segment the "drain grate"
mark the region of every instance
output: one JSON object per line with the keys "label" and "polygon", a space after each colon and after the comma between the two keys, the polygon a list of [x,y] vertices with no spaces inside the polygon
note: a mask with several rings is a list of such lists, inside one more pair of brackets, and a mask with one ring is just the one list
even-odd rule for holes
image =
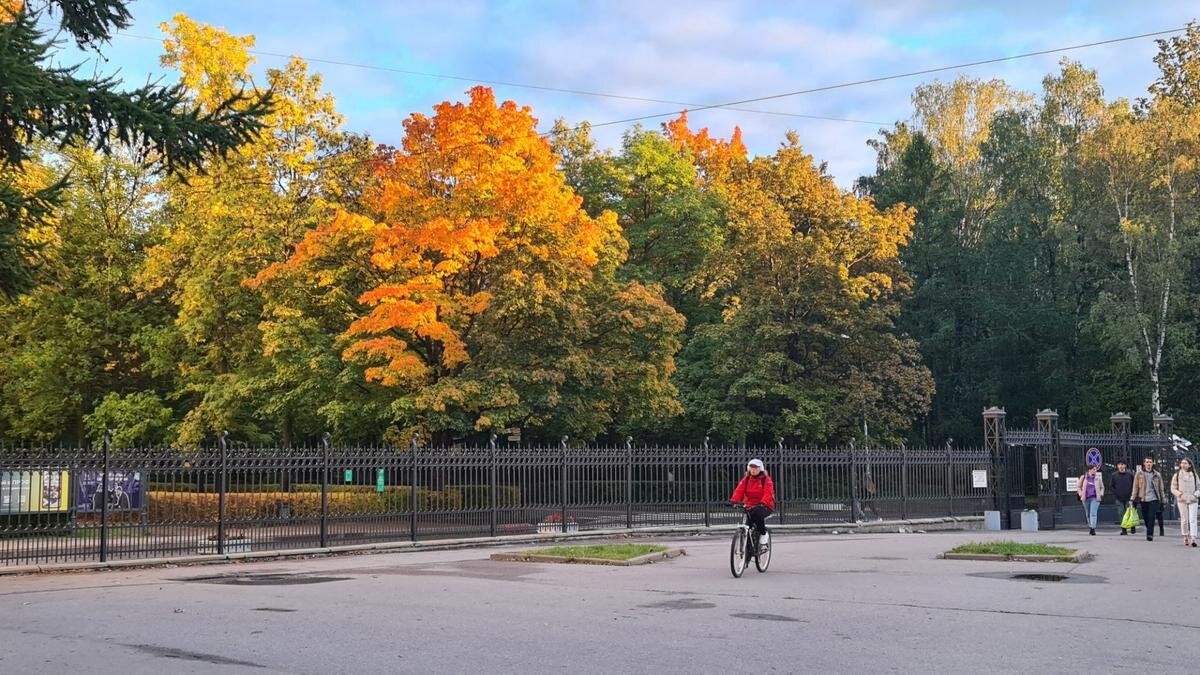
{"label": "drain grate", "polygon": [[186,582],[242,586],[272,586],[305,585],[347,580],[351,577],[315,576],[308,576],[277,574],[251,574],[249,575],[224,575],[188,578],[182,580]]}
{"label": "drain grate", "polygon": [[1032,581],[1043,582],[1060,582],[1069,579],[1069,576],[1058,574],[1032,573],[1024,573],[1022,574],[1016,574],[1011,577],[1012,579]]}

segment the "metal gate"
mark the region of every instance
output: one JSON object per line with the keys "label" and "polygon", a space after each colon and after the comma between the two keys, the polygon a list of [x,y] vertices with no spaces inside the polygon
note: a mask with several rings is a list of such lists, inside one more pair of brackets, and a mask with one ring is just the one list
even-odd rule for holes
{"label": "metal gate", "polygon": [[[1101,453],[1103,478],[1107,487],[1119,461],[1125,461],[1130,472],[1135,472],[1145,457],[1151,457],[1168,485],[1180,460],[1186,453],[1176,448],[1171,432],[1171,418],[1159,415],[1154,418],[1154,433],[1135,434],[1130,432],[1130,417],[1122,413],[1112,415],[1113,431],[1109,433],[1086,433],[1058,430],[1058,413],[1048,410],[1037,413],[1037,429],[1005,429],[1003,408],[990,408],[984,412],[985,447],[992,453],[995,509],[1000,511],[1003,528],[1020,528],[1021,511],[1036,510],[1039,516],[1039,529],[1052,529],[1061,525],[1084,524],[1085,515],[1076,492],[1078,479],[1087,471],[1086,455],[1093,447]],[[1102,500],[1099,518],[1101,522],[1115,523],[1120,515],[1113,493],[1109,489]],[[1164,508],[1165,519],[1174,519],[1176,515],[1174,508]]]}

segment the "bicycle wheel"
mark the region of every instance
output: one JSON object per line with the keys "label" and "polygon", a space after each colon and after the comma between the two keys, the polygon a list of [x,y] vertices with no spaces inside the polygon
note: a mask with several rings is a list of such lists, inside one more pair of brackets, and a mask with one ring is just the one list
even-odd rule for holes
{"label": "bicycle wheel", "polygon": [[740,578],[745,570],[747,562],[746,549],[746,529],[740,528],[734,533],[731,545],[730,562],[732,575],[736,578]]}
{"label": "bicycle wheel", "polygon": [[765,551],[760,545],[758,548],[758,553],[755,557],[755,565],[759,573],[761,573],[766,571],[770,563],[772,547],[770,539],[770,535],[768,532],[767,537],[768,543]]}

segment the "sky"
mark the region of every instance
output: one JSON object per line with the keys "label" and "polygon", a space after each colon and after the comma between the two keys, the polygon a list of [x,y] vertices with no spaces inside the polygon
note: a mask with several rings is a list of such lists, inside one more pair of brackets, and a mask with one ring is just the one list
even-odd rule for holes
{"label": "sky", "polygon": [[[791,2],[691,0],[685,3],[624,0],[493,1],[137,0],[130,4],[135,24],[102,50],[101,73],[118,72],[131,86],[159,77],[176,78],[157,64],[161,49],[159,25],[178,12],[237,34],[254,34],[258,51],[466,78],[459,80],[310,62],[336,100],[349,130],[368,134],[375,142],[398,144],[404,118],[444,100],[462,100],[474,81],[485,80],[701,104],[714,104],[1182,27],[1200,14],[1200,4],[1193,1],[1058,2],[1054,1],[962,2],[931,0]],[[723,109],[695,111],[689,116],[693,128],[705,127],[722,137],[739,125],[752,154],[768,154],[794,129],[805,148],[845,187],[874,169],[874,153],[865,143],[883,128],[911,117],[911,92],[919,84],[956,77],[1001,78],[1018,89],[1036,92],[1064,55],[1096,70],[1108,97],[1140,97],[1155,78],[1155,42],[1147,39],[790,97],[742,106],[786,115]],[[544,131],[558,118],[596,123],[676,111],[684,106],[494,85],[498,97],[530,106]],[[601,147],[617,147],[628,123],[595,129]],[[256,70],[282,66],[284,58],[259,56]],[[87,55],[65,50],[64,62],[83,61]],[[641,122],[654,129],[665,117]],[[804,118],[795,115],[841,118],[845,121]]]}

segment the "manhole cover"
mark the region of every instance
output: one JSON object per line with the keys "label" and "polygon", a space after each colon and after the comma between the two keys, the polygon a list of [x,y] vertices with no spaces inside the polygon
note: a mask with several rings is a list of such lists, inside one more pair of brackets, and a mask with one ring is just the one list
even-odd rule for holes
{"label": "manhole cover", "polygon": [[1014,573],[1010,571],[996,572],[974,573],[966,575],[967,577],[1011,581],[1045,583],[1086,584],[1100,584],[1107,583],[1108,579],[1104,577],[1084,574],[1067,574],[1047,572]]}
{"label": "manhole cover", "polygon": [[1015,579],[1042,582],[1059,582],[1067,580],[1069,577],[1065,575],[1057,574],[1022,573],[1024,574],[1014,574],[1011,578]]}
{"label": "manhole cover", "polygon": [[188,578],[182,580],[188,582],[243,586],[272,586],[305,585],[347,580],[351,577],[313,576],[308,576],[277,574],[252,574],[250,575],[224,575]]}

